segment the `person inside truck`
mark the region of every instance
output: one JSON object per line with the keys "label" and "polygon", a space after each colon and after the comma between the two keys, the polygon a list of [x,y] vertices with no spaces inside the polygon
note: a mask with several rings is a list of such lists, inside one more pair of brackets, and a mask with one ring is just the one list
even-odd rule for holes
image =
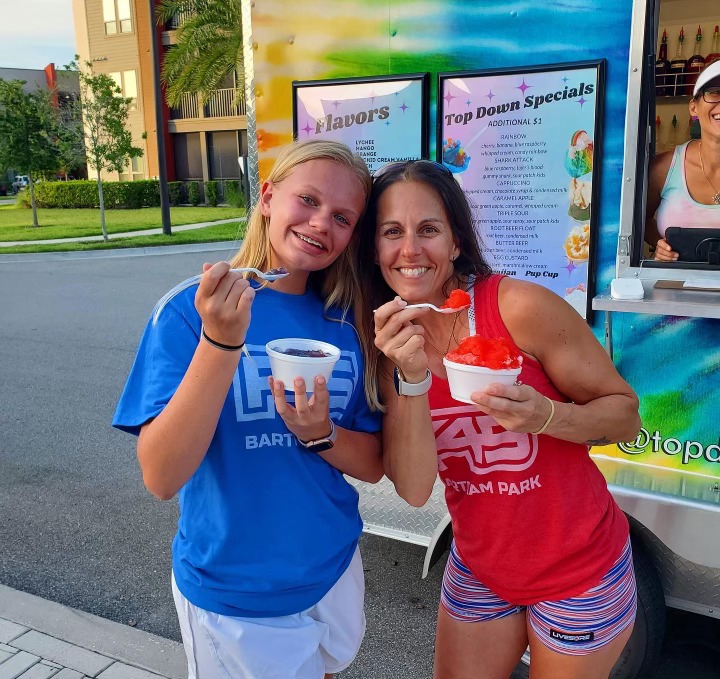
{"label": "person inside truck", "polygon": [[[276,678],[323,679],[346,668],[353,661],[364,635],[364,577],[358,542],[362,527],[356,491],[343,475],[375,483],[383,476],[380,446],[380,418],[366,402],[363,352],[350,318],[360,290],[354,265],[361,219],[372,183],[366,163],[341,143],[320,140],[295,144],[282,150],[261,189],[261,197],[249,220],[242,247],[230,263],[203,264],[203,273],[176,286],[154,307],[112,425],[139,436],[137,454],[147,489],[162,500],[179,495],[180,519],[173,545],[172,587],[191,679],[263,679]],[[309,386],[300,378],[287,385],[268,377],[266,343],[286,337],[321,339],[341,349],[345,367],[331,394],[322,377]],[[247,266],[282,276],[272,283],[247,279]]]}
{"label": "person inside truck", "polygon": [[[529,644],[535,679],[606,679],[631,633],[637,608],[628,521],[611,496],[604,479],[587,452],[590,446],[634,439],[639,429],[638,400],[580,315],[556,294],[538,285],[492,273],[481,252],[466,197],[448,169],[429,160],[389,164],[377,171],[361,239],[360,262],[376,262],[362,270],[368,295],[363,332],[374,330],[377,351],[372,365],[384,407],[383,452],[385,471],[401,497],[419,507],[429,499],[438,473],[443,482],[454,535],[442,585],[435,650],[435,679],[508,679]],[[443,358],[470,335],[501,340],[523,359],[517,384],[495,384],[472,394],[470,405],[451,398]],[[410,305],[429,302],[439,307],[457,287],[470,293],[471,306],[448,314]]]}
{"label": "person inside truck", "polygon": [[690,141],[678,146],[674,150],[658,154],[651,163],[648,183],[645,240],[654,250],[653,259],[670,263],[678,259],[678,254],[664,238],[667,227],[675,226],[690,228],[720,228],[720,61],[716,61],[702,71],[695,84],[689,106],[690,114],[698,118],[701,130],[701,139]]}

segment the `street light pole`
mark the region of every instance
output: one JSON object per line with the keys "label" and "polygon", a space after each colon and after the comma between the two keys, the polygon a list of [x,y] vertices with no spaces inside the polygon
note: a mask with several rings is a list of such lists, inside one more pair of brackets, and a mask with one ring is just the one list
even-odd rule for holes
{"label": "street light pole", "polygon": [[158,171],[162,225],[163,235],[171,235],[171,225],[166,162],[165,135],[163,115],[163,104],[160,80],[160,64],[159,43],[157,37],[157,25],[155,15],[155,0],[148,0],[150,16],[151,47],[153,62],[154,98],[158,161]]}

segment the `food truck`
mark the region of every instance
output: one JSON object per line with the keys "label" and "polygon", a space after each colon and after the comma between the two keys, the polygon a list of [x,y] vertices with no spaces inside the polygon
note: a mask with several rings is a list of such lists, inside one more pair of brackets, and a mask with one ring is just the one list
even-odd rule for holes
{"label": "food truck", "polygon": [[[495,270],[544,285],[562,296],[585,318],[641,401],[642,430],[634,441],[590,450],[616,500],[630,520],[639,594],[639,611],[633,635],[611,676],[629,678],[650,672],[657,660],[665,631],[666,606],[720,618],[720,278],[720,265],[709,261],[654,262],[644,241],[648,167],[654,155],[682,143],[699,132],[687,113],[693,81],[711,57],[720,17],[718,0],[524,0],[460,2],[456,0],[244,0],[245,67],[248,117],[248,169],[254,192],[282,146],[296,139],[326,137],[344,141],[365,158],[372,171],[391,160],[427,157],[449,166],[469,197],[477,226]],[[426,506],[416,510],[398,498],[389,480],[374,486],[357,483],[366,532],[421,545],[426,551],[423,577],[447,550],[452,530],[439,480]],[[527,653],[515,675],[527,676],[531,659]],[[528,461],[520,455],[504,461],[521,467]]]}

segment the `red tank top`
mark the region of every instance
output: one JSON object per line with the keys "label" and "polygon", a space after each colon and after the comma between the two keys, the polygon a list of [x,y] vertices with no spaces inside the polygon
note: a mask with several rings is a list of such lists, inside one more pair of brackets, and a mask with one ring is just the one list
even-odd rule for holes
{"label": "red tank top", "polygon": [[[586,446],[541,435],[509,432],[475,406],[463,404],[451,398],[447,381],[434,376],[429,399],[438,452],[439,475],[446,487],[445,493],[457,547],[463,561],[480,581],[509,603],[524,605],[573,597],[597,585],[617,559],[628,537],[628,521],[608,491],[606,481],[592,460]],[[498,309],[498,287],[502,276],[496,274],[474,286],[470,320],[470,333],[488,337],[510,337]],[[520,380],[555,401],[570,401],[555,388],[539,363],[525,355]]]}

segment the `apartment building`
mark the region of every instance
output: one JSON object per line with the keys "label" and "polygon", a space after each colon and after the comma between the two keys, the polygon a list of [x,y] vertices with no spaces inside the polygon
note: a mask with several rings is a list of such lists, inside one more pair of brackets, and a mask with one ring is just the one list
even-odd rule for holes
{"label": "apartment building", "polygon": [[[5,68],[0,67],[0,79],[8,81],[17,80],[26,82],[22,89],[29,93],[41,89],[48,89],[52,94],[52,103],[61,113],[72,105],[79,97],[79,85],[77,73],[61,69],[56,69],[55,64],[50,63],[43,69]],[[0,171],[0,181],[5,180],[13,181],[15,174],[15,170],[10,169]],[[82,168],[69,168],[75,175],[82,174]]]}
{"label": "apartment building", "polygon": [[79,95],[79,87],[77,74],[63,69],[56,69],[55,64],[49,63],[44,69],[0,68],[0,78],[7,81],[20,80],[25,82],[23,89],[27,92],[31,92],[37,89],[46,89],[53,92],[54,105],[61,108],[69,101],[76,99]]}
{"label": "apartment building", "polygon": [[[156,31],[161,63],[165,53],[176,43],[176,30],[184,17],[177,16],[165,26],[157,26],[152,16],[148,0],[73,0],[73,9],[77,51],[81,60],[91,62],[95,72],[108,74],[115,79],[125,96],[133,99],[128,124],[135,145],[143,149],[143,156],[132,160],[123,173],[106,173],[108,179],[132,180],[157,177],[159,173],[157,145],[158,133],[156,122],[153,71],[152,30]],[[247,153],[245,106],[233,106],[235,82],[228,82],[205,102],[192,92],[185,95],[179,107],[170,109],[163,100],[161,104],[166,156],[168,181],[238,179],[240,175],[238,157]]]}

